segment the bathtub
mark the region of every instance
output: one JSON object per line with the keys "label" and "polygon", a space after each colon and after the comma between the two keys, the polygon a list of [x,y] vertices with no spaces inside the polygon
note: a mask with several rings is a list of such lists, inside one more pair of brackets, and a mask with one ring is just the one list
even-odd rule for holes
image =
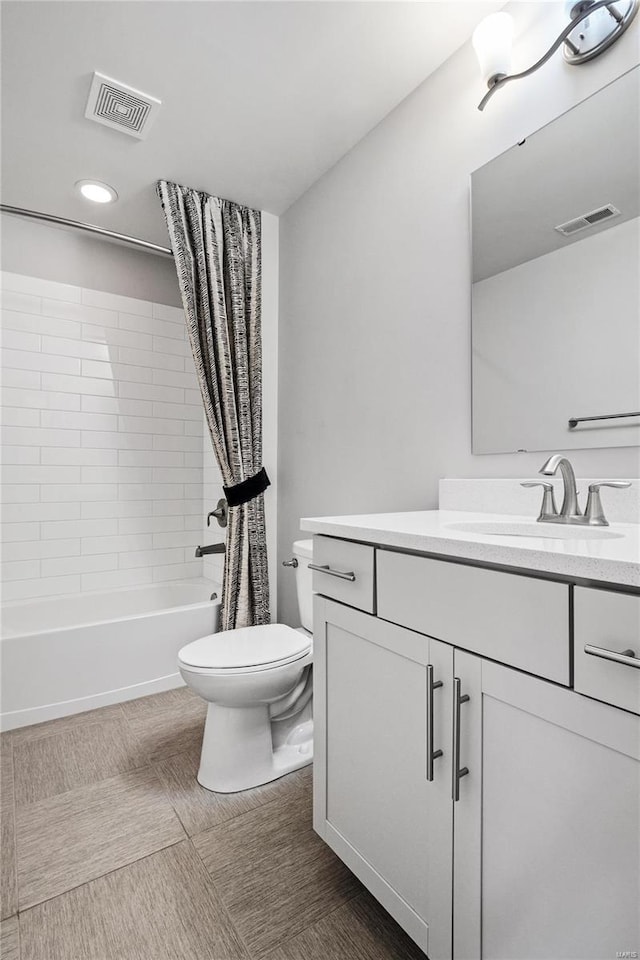
{"label": "bathtub", "polygon": [[147,695],[183,685],[177,666],[177,653],[183,645],[218,629],[219,601],[210,599],[212,593],[220,594],[220,586],[202,579],[162,583],[116,590],[6,603],[1,608],[2,633],[0,655],[2,670],[0,727],[7,730]]}

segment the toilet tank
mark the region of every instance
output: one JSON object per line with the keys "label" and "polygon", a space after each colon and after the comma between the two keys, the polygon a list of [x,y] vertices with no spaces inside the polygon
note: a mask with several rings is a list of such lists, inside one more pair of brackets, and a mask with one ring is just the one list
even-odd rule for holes
{"label": "toilet tank", "polygon": [[312,558],[312,551],[313,543],[312,539],[295,541],[293,545],[293,556],[299,561],[295,571],[298,605],[301,624],[308,632],[313,632],[313,610],[312,571],[307,567]]}

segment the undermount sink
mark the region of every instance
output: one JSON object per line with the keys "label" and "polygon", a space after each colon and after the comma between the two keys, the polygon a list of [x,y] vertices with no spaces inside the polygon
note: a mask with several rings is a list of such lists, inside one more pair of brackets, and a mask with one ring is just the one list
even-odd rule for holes
{"label": "undermount sink", "polygon": [[605,528],[594,526],[582,526],[575,524],[563,524],[541,523],[534,521],[460,521],[447,524],[450,530],[481,535],[527,537],[541,539],[571,540],[612,539],[619,538],[623,535]]}

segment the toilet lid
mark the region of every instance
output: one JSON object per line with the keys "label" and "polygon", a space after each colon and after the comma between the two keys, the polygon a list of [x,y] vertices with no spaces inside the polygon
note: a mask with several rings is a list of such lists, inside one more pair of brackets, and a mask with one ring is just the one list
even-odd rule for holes
{"label": "toilet lid", "polygon": [[187,666],[215,669],[239,669],[256,666],[293,661],[305,655],[311,647],[311,638],[290,627],[282,624],[246,627],[205,636],[183,647],[179,653],[179,660]]}

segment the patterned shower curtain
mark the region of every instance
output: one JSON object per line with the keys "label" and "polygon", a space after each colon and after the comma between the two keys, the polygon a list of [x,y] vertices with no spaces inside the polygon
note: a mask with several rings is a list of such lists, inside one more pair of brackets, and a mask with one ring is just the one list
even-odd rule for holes
{"label": "patterned shower curtain", "polygon": [[222,477],[229,508],[220,626],[224,630],[270,622],[269,593],[263,492],[269,481],[262,467],[261,245],[261,212],[171,182],[159,181],[156,188],[164,211],[176,267],[192,350],[213,446]]}

